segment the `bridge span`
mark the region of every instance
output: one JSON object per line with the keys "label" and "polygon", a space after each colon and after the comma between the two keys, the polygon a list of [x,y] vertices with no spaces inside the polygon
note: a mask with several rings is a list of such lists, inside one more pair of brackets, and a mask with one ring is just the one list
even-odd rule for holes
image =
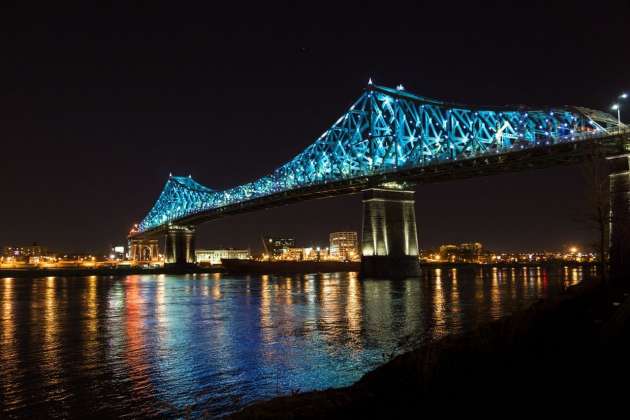
{"label": "bridge span", "polygon": [[[328,129],[300,154],[268,175],[252,182],[221,191],[206,187],[190,177],[170,176],[156,203],[146,216],[130,233],[130,238],[165,237],[166,263],[181,264],[194,263],[194,238],[196,226],[212,219],[310,199],[362,192],[364,207],[362,245],[362,267],[366,275],[415,275],[419,269],[413,186],[418,184],[575,163],[594,155],[611,158],[611,177],[614,226],[630,226],[630,166],[627,159],[630,149],[630,130],[607,113],[586,108],[572,106],[537,108],[522,106],[491,107],[469,106],[430,99],[407,92],[401,85],[394,89],[375,85],[370,82],[358,100]],[[630,260],[630,248],[615,237],[621,230],[612,228],[611,244]]]}

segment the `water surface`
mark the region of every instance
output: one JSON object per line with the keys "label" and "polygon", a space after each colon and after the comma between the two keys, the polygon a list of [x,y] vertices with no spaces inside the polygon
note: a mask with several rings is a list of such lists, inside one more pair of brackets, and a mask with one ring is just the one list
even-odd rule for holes
{"label": "water surface", "polygon": [[551,295],[592,275],[588,268],[527,268],[505,269],[436,269],[425,271],[421,279],[393,280],[361,280],[356,273],[280,276],[233,276],[217,274],[181,275],[158,275],[22,279],[0,278],[0,417],[35,416],[125,416],[222,415],[257,400],[293,392],[349,385],[389,358],[422,342],[464,330],[523,308],[535,299]]}

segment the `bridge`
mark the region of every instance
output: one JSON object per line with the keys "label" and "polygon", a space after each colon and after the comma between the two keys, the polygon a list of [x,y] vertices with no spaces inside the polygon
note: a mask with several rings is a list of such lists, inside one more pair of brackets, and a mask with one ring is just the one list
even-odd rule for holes
{"label": "bridge", "polygon": [[630,190],[628,155],[630,151],[630,130],[607,113],[582,107],[569,106],[542,108],[519,106],[489,107],[464,105],[427,98],[408,92],[400,85],[394,88],[375,85],[370,81],[362,94],[338,120],[301,153],[269,174],[249,183],[222,190],[206,187],[190,177],[170,176],[156,203],[146,216],[130,233],[130,238],[147,238],[161,235],[166,237],[166,263],[181,264],[194,263],[194,239],[196,226],[212,219],[310,199],[363,192],[362,268],[367,275],[412,275],[418,273],[418,248],[413,186],[417,184],[559,165],[578,163],[594,153],[612,159],[613,195],[617,211],[613,213],[614,226],[630,225],[630,206],[627,202]]}

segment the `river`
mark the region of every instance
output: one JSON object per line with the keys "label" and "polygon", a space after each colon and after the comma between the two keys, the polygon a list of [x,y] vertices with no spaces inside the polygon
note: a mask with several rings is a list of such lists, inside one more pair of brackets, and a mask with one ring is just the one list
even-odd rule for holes
{"label": "river", "polygon": [[251,402],[293,392],[349,385],[392,356],[427,341],[469,329],[523,308],[538,298],[550,296],[593,275],[591,268],[528,268],[434,269],[424,271],[422,278],[402,280],[363,280],[355,273],[341,273],[283,276],[233,276],[224,274],[56,277],[30,279],[0,278],[0,417],[175,416],[221,416]]}

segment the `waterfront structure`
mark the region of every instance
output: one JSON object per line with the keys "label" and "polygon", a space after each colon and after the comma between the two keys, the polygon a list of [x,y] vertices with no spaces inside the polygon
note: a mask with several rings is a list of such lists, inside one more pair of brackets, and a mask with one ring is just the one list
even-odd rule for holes
{"label": "waterfront structure", "polygon": [[474,243],[462,243],[458,245],[449,244],[441,245],[439,248],[439,256],[441,261],[468,263],[478,263],[483,262],[483,247],[481,243],[476,242]]}
{"label": "waterfront structure", "polygon": [[314,247],[313,246],[309,247],[303,248],[303,260],[310,261],[334,260],[336,259],[330,257],[330,249],[326,247],[322,247],[318,246]]}
{"label": "waterfront structure", "polygon": [[268,261],[311,261],[332,260],[336,260],[336,258],[330,258],[328,248],[323,248],[319,247],[282,247],[274,256],[267,253],[264,254],[262,259]]}
{"label": "waterfront structure", "polygon": [[352,261],[356,261],[361,257],[358,248],[358,239],[357,232],[349,232],[332,232],[329,236],[329,255],[332,259],[336,259]]}
{"label": "waterfront structure", "polygon": [[[358,100],[312,144],[290,161],[270,174],[252,182],[221,191],[209,188],[188,177],[170,176],[158,200],[130,236],[167,235],[167,260],[176,263],[190,263],[194,254],[194,233],[196,225],[212,219],[298,201],[364,191],[364,216],[362,244],[364,274],[381,273],[386,267],[398,267],[400,274],[417,274],[417,237],[413,207],[414,183],[424,183],[581,162],[596,149],[604,156],[617,156],[630,150],[630,130],[609,114],[581,107],[559,107],[537,108],[523,106],[503,107],[469,106],[431,99],[407,92],[401,85],[394,89],[370,83]],[[630,225],[630,211],[615,211],[612,219],[621,226]],[[623,183],[615,180],[615,191],[624,191]],[[623,242],[613,241],[613,247],[623,248]],[[621,171],[620,175],[628,177],[628,173]]]}
{"label": "waterfront structure", "polygon": [[17,246],[13,245],[9,246],[4,246],[2,255],[4,261],[27,262],[25,263],[36,262],[42,257],[47,257],[48,253],[46,248],[34,242],[32,245],[24,246]]}
{"label": "waterfront structure", "polygon": [[582,252],[576,247],[572,247],[563,252],[559,251],[552,252],[548,251],[503,252],[484,250],[481,243],[464,243],[459,245],[449,244],[442,245],[436,250],[422,250],[422,261],[430,263],[465,263],[488,264],[515,263],[527,264],[536,263],[555,262],[592,263],[598,261],[596,253]]}
{"label": "waterfront structure", "polygon": [[304,248],[296,247],[289,247],[291,248],[286,248],[284,254],[278,257],[274,258],[275,259],[281,260],[296,261],[300,261],[304,260],[305,252],[304,253]]}
{"label": "waterfront structure", "polygon": [[290,249],[295,248],[295,238],[278,237],[264,236],[262,240],[264,250],[269,259],[281,259],[288,253]]}
{"label": "waterfront structure", "polygon": [[197,249],[195,253],[197,263],[215,265],[221,264],[221,259],[240,259],[244,260],[251,259],[251,255],[250,250],[244,249]]}
{"label": "waterfront structure", "polygon": [[129,250],[129,258],[133,263],[143,262],[147,263],[152,262],[157,262],[159,259],[159,245],[157,239],[137,238],[133,238],[129,240],[128,248]]}
{"label": "waterfront structure", "polygon": [[110,254],[109,257],[110,260],[116,260],[120,261],[125,260],[126,257],[125,246],[121,245],[119,245],[111,248]]}

